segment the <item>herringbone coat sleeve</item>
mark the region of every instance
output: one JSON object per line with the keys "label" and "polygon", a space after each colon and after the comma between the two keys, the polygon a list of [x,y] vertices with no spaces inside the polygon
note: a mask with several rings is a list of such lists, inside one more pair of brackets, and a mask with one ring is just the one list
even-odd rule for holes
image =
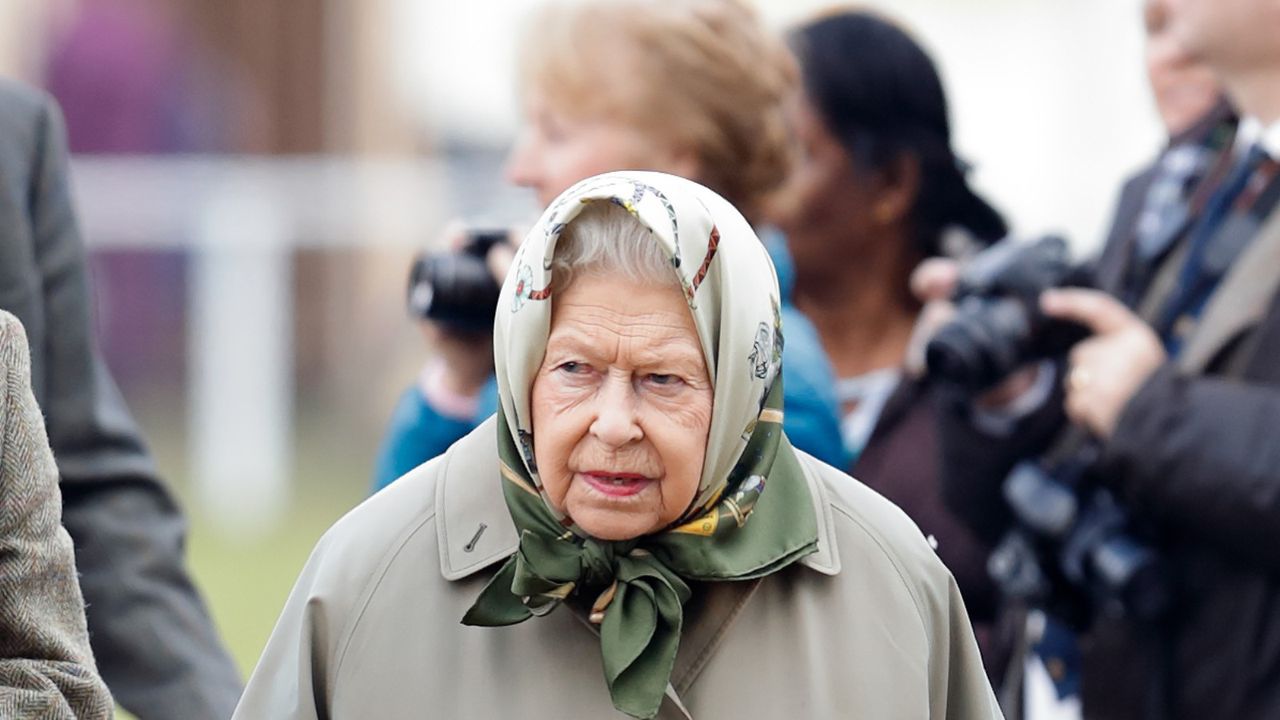
{"label": "herringbone coat sleeve", "polygon": [[0,310],[0,554],[0,717],[45,718],[110,718],[114,709],[111,696],[96,670],[88,639],[83,599],[78,585],[71,539],[60,523],[61,507],[57,470],[30,383],[30,361],[23,327],[13,315]]}

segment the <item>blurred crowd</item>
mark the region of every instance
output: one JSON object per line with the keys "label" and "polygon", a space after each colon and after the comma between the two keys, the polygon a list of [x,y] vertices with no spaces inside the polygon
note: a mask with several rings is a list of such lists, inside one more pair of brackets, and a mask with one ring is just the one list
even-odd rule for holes
{"label": "blurred crowd", "polygon": [[[518,58],[521,128],[505,161],[504,182],[533,190],[542,209],[580,180],[613,170],[653,170],[693,179],[734,204],[766,244],[781,291],[783,429],[794,448],[852,476],[901,508],[922,531],[958,584],[992,689],[1008,718],[1272,718],[1280,714],[1280,229],[1280,4],[1273,0],[1143,0],[1146,74],[1168,142],[1117,191],[1112,222],[1097,256],[1078,260],[1060,236],[1012,236],[997,198],[979,194],[954,146],[947,92],[926,43],[887,12],[836,7],[778,33],[741,0],[584,0],[538,6],[525,27]],[[137,69],[104,82],[79,55],[118,51],[94,45],[99,17],[53,63],[48,85],[75,119],[114,109],[95,87],[151,98],[111,123],[112,137],[66,125],[52,96],[7,80],[0,87],[0,356],[8,377],[0,411],[0,605],[0,713],[7,717],[103,717],[113,713],[112,699],[138,718],[229,718],[244,687],[183,564],[185,523],[97,349],[83,247],[68,184],[68,131],[74,148],[136,151],[149,142],[190,150],[217,146],[228,131],[215,107],[195,108],[179,88],[204,83],[203,101],[237,92],[223,77],[165,60],[180,40],[156,35],[123,41]],[[370,470],[372,495],[440,455],[500,410],[493,328],[500,289],[529,226],[477,225],[459,218],[404,270],[406,312],[422,337],[420,372],[406,378]]]}

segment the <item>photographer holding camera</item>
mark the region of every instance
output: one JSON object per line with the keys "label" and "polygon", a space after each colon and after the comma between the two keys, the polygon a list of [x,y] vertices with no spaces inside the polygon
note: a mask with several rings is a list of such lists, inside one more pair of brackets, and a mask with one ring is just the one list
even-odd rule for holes
{"label": "photographer holding camera", "polygon": [[373,490],[380,489],[421,463],[439,454],[493,411],[497,390],[493,383],[492,323],[499,290],[497,278],[504,274],[513,252],[514,238],[509,230],[471,228],[458,223],[446,228],[444,236],[449,251],[421,254],[412,265],[407,294],[408,310],[435,355],[424,366],[414,384],[400,395],[376,462]]}
{"label": "photographer holding camera", "polygon": [[[1149,180],[1144,206],[1158,206],[1160,178],[1169,174],[1168,157],[1191,144],[1210,162],[1183,179],[1187,190],[1152,223],[1138,219],[1112,235],[1092,277],[1099,289],[1051,288],[1076,281],[1051,241],[994,250],[958,282],[956,322],[937,334],[930,349],[930,368],[966,386],[940,422],[947,501],[987,540],[1001,543],[990,565],[1013,604],[1043,608],[1081,629],[1083,711],[1086,718],[1275,718],[1280,714],[1280,450],[1275,429],[1280,418],[1280,161],[1280,4],[1274,0],[1168,0],[1170,28],[1187,52],[1213,69],[1243,119],[1234,135],[1231,120],[1215,115],[1167,150]],[[934,299],[953,284],[936,268],[922,268],[916,287]],[[1065,346],[1072,345],[1053,370],[1027,361]],[[1035,412],[1016,411],[1047,386],[1049,398]]]}

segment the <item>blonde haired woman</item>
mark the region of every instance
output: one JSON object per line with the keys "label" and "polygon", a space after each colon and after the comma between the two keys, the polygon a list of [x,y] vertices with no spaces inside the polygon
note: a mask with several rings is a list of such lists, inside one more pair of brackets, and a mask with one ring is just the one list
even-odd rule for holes
{"label": "blonde haired woman", "polygon": [[[734,0],[591,0],[548,4],[538,10],[527,29],[520,60],[524,124],[509,159],[508,178],[515,184],[533,189],[543,206],[580,179],[612,170],[656,170],[696,180],[725,197],[755,223],[765,199],[787,176],[789,151],[783,104],[798,78],[793,60],[783,42],[766,28],[751,7]],[[432,338],[441,355],[426,367],[419,382],[402,396],[383,448],[374,483],[376,490],[439,453],[495,411],[497,394],[491,378],[483,391],[475,365],[491,354],[488,336],[463,338],[441,329]],[[785,288],[781,315],[786,331],[786,429],[795,446],[836,467],[847,466],[834,394],[835,378],[811,323],[789,305]]]}
{"label": "blonde haired woman", "polygon": [[512,183],[533,188],[543,206],[579,179],[607,170],[663,168],[666,172],[699,180],[731,201],[753,222],[764,197],[783,183],[788,169],[788,137],[782,105],[797,79],[796,68],[784,44],[764,27],[751,7],[733,0],[676,0],[658,3],[641,0],[599,0],[548,5],[533,18],[521,57],[521,84],[527,122],[511,155],[508,174]]}

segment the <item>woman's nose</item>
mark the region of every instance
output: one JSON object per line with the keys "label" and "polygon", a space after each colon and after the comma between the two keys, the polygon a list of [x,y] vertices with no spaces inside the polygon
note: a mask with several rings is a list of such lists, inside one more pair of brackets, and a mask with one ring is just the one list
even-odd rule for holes
{"label": "woman's nose", "polygon": [[591,434],[606,445],[615,448],[622,447],[643,437],[643,432],[639,424],[636,393],[629,379],[610,377],[605,382],[597,398],[597,411],[590,429]]}
{"label": "woman's nose", "polygon": [[504,173],[508,182],[519,187],[530,187],[536,184],[536,175],[533,161],[536,155],[536,150],[533,146],[534,142],[529,129],[525,128],[520,131],[507,157]]}

